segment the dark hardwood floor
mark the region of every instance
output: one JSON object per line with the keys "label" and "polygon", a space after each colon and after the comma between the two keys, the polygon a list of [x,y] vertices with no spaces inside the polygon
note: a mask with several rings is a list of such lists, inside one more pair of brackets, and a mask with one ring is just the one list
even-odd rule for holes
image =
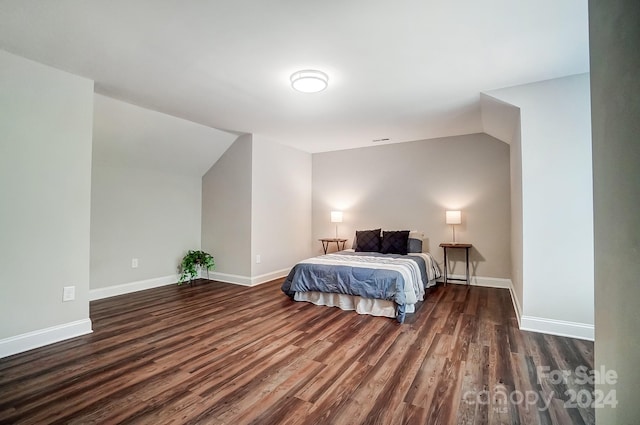
{"label": "dark hardwood floor", "polygon": [[[557,424],[594,424],[594,411],[584,399],[594,388],[576,383],[574,370],[578,367],[593,368],[593,346],[592,342],[519,331],[508,290],[454,285],[431,289],[427,299],[402,326],[393,321],[290,300],[279,290],[280,280],[251,288],[201,280],[195,286],[168,286],[90,303],[94,333],[0,360],[0,423],[112,424],[116,423],[175,424]],[[563,378],[559,371],[569,371],[569,377]]]}

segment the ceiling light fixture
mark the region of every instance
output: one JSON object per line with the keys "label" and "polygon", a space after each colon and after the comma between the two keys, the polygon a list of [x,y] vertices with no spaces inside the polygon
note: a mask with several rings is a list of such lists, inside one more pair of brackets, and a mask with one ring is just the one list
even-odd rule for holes
{"label": "ceiling light fixture", "polygon": [[322,91],[326,89],[328,85],[328,75],[322,72],[315,70],[302,70],[296,72],[291,75],[290,79],[292,87],[297,91],[307,93],[314,93]]}

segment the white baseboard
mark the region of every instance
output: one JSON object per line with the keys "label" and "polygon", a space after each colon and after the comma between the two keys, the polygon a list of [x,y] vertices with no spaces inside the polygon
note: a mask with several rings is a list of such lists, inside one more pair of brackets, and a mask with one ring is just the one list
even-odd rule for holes
{"label": "white baseboard", "polygon": [[291,268],[287,268],[253,277],[252,280],[252,285],[257,285],[271,281],[280,278],[285,277],[290,273]]}
{"label": "white baseboard", "polygon": [[68,339],[87,334],[92,333],[92,323],[89,318],[80,320],[30,332],[7,338],[0,340],[0,358],[2,358]]}
{"label": "white baseboard", "polygon": [[[510,279],[503,278],[487,277],[482,277],[470,276],[470,285],[473,286],[489,287],[498,288],[511,289],[512,283]],[[454,281],[448,281],[447,284],[459,284],[466,285],[465,281],[456,280]],[[463,275],[448,275],[448,278],[461,279],[467,278]]]}
{"label": "white baseboard", "polygon": [[89,300],[92,301],[115,296],[122,295],[143,290],[150,289],[171,284],[176,284],[178,281],[179,275],[171,275],[162,277],[116,285],[103,288],[90,289],[89,294]]}
{"label": "white baseboard", "polygon": [[[90,301],[116,296],[177,283],[180,275],[171,275],[162,277],[127,283],[102,288],[90,289],[89,296]],[[290,269],[284,269],[253,277],[221,273],[213,271],[209,271],[209,279],[246,286],[255,286],[285,276],[289,273]],[[202,279],[207,277],[206,271],[200,273],[199,275]]]}
{"label": "white baseboard", "polygon": [[509,287],[511,297],[515,312],[519,328],[522,329],[521,316],[522,318],[522,309],[520,305],[519,301],[515,293],[515,290],[512,283],[510,289]]}
{"label": "white baseboard", "polygon": [[[231,274],[209,271],[209,277],[210,279],[226,283],[230,283],[245,286],[251,286],[251,278],[246,276]],[[206,273],[200,276],[202,277],[206,277]]]}
{"label": "white baseboard", "polygon": [[222,282],[235,284],[245,286],[254,286],[274,280],[288,275],[290,268],[286,268],[254,277],[245,276],[215,272],[209,272],[210,279]]}
{"label": "white baseboard", "polygon": [[559,320],[536,317],[528,316],[524,315],[521,319],[520,330],[537,332],[579,339],[594,341],[595,334],[593,325]]}

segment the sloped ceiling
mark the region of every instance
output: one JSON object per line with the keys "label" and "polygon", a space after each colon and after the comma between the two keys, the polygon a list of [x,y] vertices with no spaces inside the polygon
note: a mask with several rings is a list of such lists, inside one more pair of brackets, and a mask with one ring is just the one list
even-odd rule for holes
{"label": "sloped ceiling", "polygon": [[97,94],[94,96],[93,161],[95,165],[118,166],[132,167],[184,175],[201,176],[220,158],[237,137],[233,134],[123,102]]}
{"label": "sloped ceiling", "polygon": [[[0,0],[0,48],[8,51],[95,80],[97,92],[218,129],[252,133],[311,152],[369,146],[373,139],[387,138],[399,142],[482,131],[479,92],[579,73],[588,72],[587,0],[512,0],[460,1],[410,0],[393,2],[386,0],[312,1],[211,0],[207,1],[129,0],[104,1],[88,0]],[[316,68],[329,74],[329,89],[313,95],[294,92],[288,78],[297,69]]]}

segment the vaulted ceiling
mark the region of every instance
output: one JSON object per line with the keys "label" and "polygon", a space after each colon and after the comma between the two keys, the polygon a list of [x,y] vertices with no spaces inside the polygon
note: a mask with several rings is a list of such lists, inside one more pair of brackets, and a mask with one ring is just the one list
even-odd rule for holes
{"label": "vaulted ceiling", "polygon": [[[389,138],[392,143],[482,131],[479,98],[482,91],[585,72],[589,70],[587,0],[405,0],[399,1],[377,0],[318,1],[300,0],[102,0],[0,0],[0,48],[5,50],[96,81],[96,92],[215,128],[241,133],[250,132],[310,152],[370,146],[373,139]],[[322,70],[329,75],[329,89],[315,94],[302,94],[291,89],[289,78],[294,71],[310,68]]]}

